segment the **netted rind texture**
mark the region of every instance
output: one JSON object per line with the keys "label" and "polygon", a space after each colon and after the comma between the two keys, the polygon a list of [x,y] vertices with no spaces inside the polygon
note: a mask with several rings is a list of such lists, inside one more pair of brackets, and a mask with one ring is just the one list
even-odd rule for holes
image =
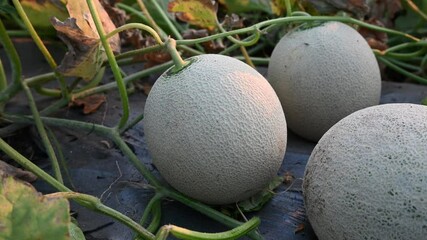
{"label": "netted rind texture", "polygon": [[361,35],[354,29],[342,23],[336,22],[329,22],[313,28],[296,30],[285,35],[275,47],[272,54],[268,70],[268,79],[278,95],[282,104],[285,113],[288,126],[295,133],[309,140],[317,142],[325,132],[337,122],[351,113],[360,109],[379,104],[381,89],[381,79],[378,64],[370,47]]}
{"label": "netted rind texture", "polygon": [[427,233],[427,106],[411,104],[387,104],[368,108],[355,112],[334,125],[321,139],[311,154],[306,169],[303,186],[303,192],[307,215],[317,235],[320,240],[356,240],[365,239],[370,240],[379,239],[396,240],[400,239],[411,240],[426,239]]}
{"label": "netted rind texture", "polygon": [[247,198],[263,189],[277,173],[283,160],[286,147],[287,137],[286,120],[279,99],[266,79],[252,68],[237,59],[220,55],[209,54],[193,57],[189,66],[175,74],[164,73],[156,82],[149,94],[144,111],[144,129],[149,151],[152,156],[154,164],[165,179],[176,189],[191,197],[210,204],[228,204]]}

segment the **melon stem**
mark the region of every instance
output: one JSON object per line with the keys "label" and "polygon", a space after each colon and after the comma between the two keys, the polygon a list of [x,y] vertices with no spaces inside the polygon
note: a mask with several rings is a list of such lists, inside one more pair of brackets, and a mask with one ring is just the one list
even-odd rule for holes
{"label": "melon stem", "polygon": [[184,61],[179,53],[176,48],[176,40],[172,38],[168,38],[165,43],[165,44],[174,64],[173,71],[174,73],[178,72],[183,69],[183,68],[189,64],[189,62]]}

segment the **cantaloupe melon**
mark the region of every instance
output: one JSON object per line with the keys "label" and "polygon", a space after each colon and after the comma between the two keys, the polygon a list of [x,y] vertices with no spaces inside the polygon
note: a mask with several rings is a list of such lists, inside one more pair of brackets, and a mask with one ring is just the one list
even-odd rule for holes
{"label": "cantaloupe melon", "polygon": [[286,117],[289,128],[297,134],[311,141],[318,141],[326,131],[342,118],[357,110],[379,104],[381,85],[380,71],[375,57],[366,41],[357,31],[345,24],[337,22],[326,22],[319,26],[309,27],[304,25],[285,35],[274,48],[269,65],[267,78],[280,98]]}
{"label": "cantaloupe melon", "polygon": [[149,94],[144,111],[144,130],[149,151],[152,156],[154,164],[168,183],[181,192],[195,199],[211,204],[228,204],[247,198],[266,187],[279,170],[284,157],[287,139],[286,120],[279,99],[266,79],[255,70],[239,60],[222,55],[208,54],[191,58],[189,65],[177,73],[166,72],[157,80]]}
{"label": "cantaloupe melon", "polygon": [[321,138],[311,155],[306,168],[303,186],[304,199],[308,218],[320,240],[338,240],[342,239],[353,240],[367,239],[408,240],[415,240],[426,239],[427,233],[427,106],[411,104],[385,104],[360,110],[343,119],[336,124]]}

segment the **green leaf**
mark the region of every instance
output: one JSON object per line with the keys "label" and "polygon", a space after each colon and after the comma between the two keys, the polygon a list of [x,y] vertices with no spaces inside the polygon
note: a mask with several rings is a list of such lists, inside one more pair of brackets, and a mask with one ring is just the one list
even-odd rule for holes
{"label": "green leaf", "polygon": [[211,0],[174,0],[169,3],[168,7],[168,11],[171,12],[177,13],[177,17],[181,20],[189,23],[196,26],[210,30],[214,30],[217,26],[217,5],[213,4]]}
{"label": "green leaf", "polygon": [[69,231],[71,239],[69,240],[86,240],[84,235],[82,231],[77,225],[77,224],[72,221],[71,221],[69,225]]}
{"label": "green leaf", "polygon": [[284,180],[284,176],[277,176],[272,180],[266,188],[257,194],[253,196],[246,200],[239,202],[238,205],[242,211],[246,212],[257,211],[261,209],[274,195],[275,194],[273,190],[282,184]]}
{"label": "green leaf", "polygon": [[261,11],[266,13],[271,14],[275,13],[277,6],[276,4],[277,0],[273,1],[267,0],[219,0],[220,4],[224,5],[229,13],[245,13],[250,12]]}
{"label": "green leaf", "polygon": [[0,14],[8,14],[10,15],[15,14],[17,13],[15,8],[12,6],[6,1],[0,3]]}
{"label": "green leaf", "polygon": [[425,98],[421,101],[422,106],[423,105],[426,105],[427,107],[427,97]]}
{"label": "green leaf", "polygon": [[35,28],[39,30],[51,31],[53,32],[54,30],[49,20],[53,17],[63,20],[68,17],[68,13],[64,5],[59,2],[52,1],[47,1],[21,0],[21,4],[24,10],[30,21]]}
{"label": "green leaf", "polygon": [[15,180],[11,177],[0,179],[0,239],[5,240],[32,240],[36,239],[51,240],[69,240],[69,225],[70,221],[69,208],[68,200],[61,198],[47,198],[40,194],[29,184]]}

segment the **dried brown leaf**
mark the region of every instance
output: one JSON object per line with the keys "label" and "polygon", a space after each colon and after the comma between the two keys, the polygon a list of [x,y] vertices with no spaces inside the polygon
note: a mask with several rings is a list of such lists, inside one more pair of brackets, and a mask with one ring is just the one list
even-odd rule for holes
{"label": "dried brown leaf", "polygon": [[[68,1],[66,6],[71,18],[76,18],[76,24],[87,36],[99,39],[95,24],[90,13],[90,11],[85,0],[75,0],[71,1]],[[94,0],[93,2],[101,20],[104,29],[107,34],[116,29],[116,27],[106,11],[99,1],[100,0]],[[120,40],[118,34],[108,39],[113,52],[120,53]]]}
{"label": "dried brown leaf", "polygon": [[[388,48],[387,44],[388,38],[387,34],[383,32],[376,31],[369,29],[361,27],[359,30],[359,32],[366,40],[371,48],[381,50],[385,50]],[[377,25],[377,26],[384,27],[384,25],[380,20],[373,18],[370,19],[366,21],[366,22],[370,24]]]}
{"label": "dried brown leaf", "polygon": [[96,95],[91,95],[83,98],[75,99],[69,104],[72,106],[83,106],[83,113],[85,114],[89,114],[95,112],[105,101],[106,103],[106,99],[105,95],[101,94],[94,94]]}
{"label": "dried brown leaf", "polygon": [[3,179],[8,177],[12,177],[17,178],[24,181],[28,182],[32,182],[36,180],[38,178],[34,174],[28,171],[26,171],[8,164],[5,162],[1,160],[0,161],[0,179]]}
{"label": "dried brown leaf", "polygon": [[294,229],[294,233],[299,233],[303,231],[304,231],[305,227],[305,225],[301,223],[302,224],[298,224],[296,228]]}
{"label": "dried brown leaf", "polygon": [[52,24],[57,31],[58,37],[68,46],[68,50],[57,70],[65,76],[80,77],[86,80],[91,80],[97,73],[96,69],[99,69],[106,58],[102,51],[99,39],[86,35],[76,24],[76,19],[70,18],[62,22],[55,18],[51,19]]}
{"label": "dried brown leaf", "polygon": [[244,22],[243,24],[244,18],[240,18],[238,15],[233,13],[233,14],[225,16],[223,22],[221,23],[224,28],[229,30],[233,29],[237,29],[245,27],[244,26]]}

